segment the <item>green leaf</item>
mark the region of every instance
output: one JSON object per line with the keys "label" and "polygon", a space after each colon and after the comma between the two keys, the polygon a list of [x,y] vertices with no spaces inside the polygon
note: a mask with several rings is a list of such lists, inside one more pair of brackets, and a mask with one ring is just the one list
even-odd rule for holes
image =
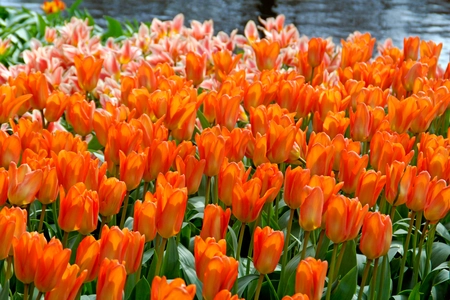
{"label": "green leaf", "polygon": [[5,286],[0,286],[0,299],[8,299],[9,297],[10,282],[11,281],[7,280]]}
{"label": "green leaf", "polygon": [[187,284],[196,284],[196,294],[198,299],[202,299],[202,284],[198,278],[195,271],[195,262],[193,254],[183,245],[181,243],[178,248],[179,259],[183,274]]}
{"label": "green leaf", "polygon": [[352,299],[355,293],[357,285],[357,268],[356,266],[350,270],[338,283],[334,291],[331,295],[331,299],[342,300],[348,300]]}
{"label": "green leaf", "polygon": [[198,110],[197,111],[197,117],[198,117],[203,128],[204,129],[209,128],[210,126],[210,125],[206,118],[200,109]]}
{"label": "green leaf", "polygon": [[96,295],[82,295],[81,298],[81,300],[96,300]]}
{"label": "green leaf", "polygon": [[420,282],[416,284],[414,288],[410,294],[408,298],[408,300],[420,300],[420,287],[421,283]]}
{"label": "green leaf", "polygon": [[144,252],[143,257],[141,264],[144,265],[152,256],[153,258],[154,252],[155,254],[154,248],[152,248]]}
{"label": "green leaf", "polygon": [[247,286],[253,281],[258,279],[260,275],[256,274],[249,274],[251,275],[244,276],[237,279],[238,286],[238,290],[237,292],[239,296],[240,297],[241,297]]}
{"label": "green leaf", "polygon": [[142,277],[138,282],[134,288],[129,298],[127,299],[140,300],[148,300],[150,297],[150,286],[148,282],[145,277]]}
{"label": "green leaf", "polygon": [[354,240],[350,240],[352,241],[347,241],[346,247],[344,253],[344,254],[340,268],[338,271],[338,276],[342,277],[344,276],[357,265],[356,250],[356,245]]}
{"label": "green leaf", "polygon": [[69,15],[69,17],[73,16],[75,12],[81,4],[84,1],[82,0],[76,0],[67,10],[67,11]]}
{"label": "green leaf", "polygon": [[[378,299],[389,299],[390,297],[392,288],[391,275],[389,260],[387,259],[385,260],[386,256],[384,256],[380,258],[378,268],[378,275],[376,281],[376,287],[383,286],[381,295],[378,295],[380,291],[376,290]],[[383,268],[383,264],[387,264],[384,266]],[[384,267],[384,273],[382,272]],[[380,284],[381,281],[381,286]]]}
{"label": "green leaf", "polygon": [[117,20],[113,18],[108,16],[104,16],[107,22],[107,31],[102,35],[102,39],[106,39],[110,37],[114,37],[115,38],[119,37],[123,35],[123,32],[121,23]]}
{"label": "green leaf", "polygon": [[434,242],[432,246],[432,250],[431,261],[433,268],[447,261],[450,255],[450,245],[445,244],[440,242]]}
{"label": "green leaf", "polygon": [[88,148],[89,152],[94,152],[98,150],[100,150],[104,148],[99,142],[96,136],[94,134],[88,145]]}
{"label": "green leaf", "polygon": [[450,234],[448,230],[446,228],[442,223],[438,223],[436,229],[436,233],[443,238],[448,242],[450,242]]}
{"label": "green leaf", "polygon": [[166,251],[164,256],[164,260],[162,268],[163,272],[164,273],[161,273],[169,279],[180,277],[180,264],[177,244],[176,239],[173,237],[168,239],[168,242]]}
{"label": "green leaf", "polygon": [[36,14],[37,24],[37,26],[39,37],[44,37],[45,35],[45,30],[47,25],[45,21],[41,15],[40,14]]}

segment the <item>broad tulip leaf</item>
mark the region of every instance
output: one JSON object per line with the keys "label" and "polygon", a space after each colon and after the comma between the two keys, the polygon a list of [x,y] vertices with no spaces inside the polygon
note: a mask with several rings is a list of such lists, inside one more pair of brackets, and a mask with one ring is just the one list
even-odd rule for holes
{"label": "broad tulip leaf", "polygon": [[420,285],[422,284],[418,283],[417,283],[414,288],[410,294],[408,298],[408,300],[420,300]]}
{"label": "broad tulip leaf", "polygon": [[338,276],[343,277],[351,270],[357,265],[356,251],[356,247],[355,243],[352,239],[351,241],[347,241],[347,242],[344,254],[340,268],[338,271]]}
{"label": "broad tulip leaf", "polygon": [[172,279],[180,277],[180,263],[177,244],[175,237],[173,237],[168,239],[168,241],[166,251],[164,256],[164,260],[162,268],[163,272],[161,273],[169,279]]}
{"label": "broad tulip leaf", "polygon": [[150,297],[150,286],[148,282],[145,277],[142,277],[138,282],[131,293],[130,297],[127,299],[134,300],[148,300]]}
{"label": "broad tulip leaf", "polygon": [[179,259],[182,270],[186,284],[196,284],[196,294],[198,299],[202,299],[202,281],[201,283],[196,274],[195,267],[195,259],[193,255],[184,245],[180,244],[178,248]]}
{"label": "broad tulip leaf", "polygon": [[331,295],[331,299],[340,300],[348,299],[352,299],[352,298],[355,293],[357,285],[357,268],[356,266],[350,270],[338,283]]}
{"label": "broad tulip leaf", "polygon": [[240,297],[241,297],[247,286],[253,281],[258,279],[260,275],[256,274],[249,274],[251,275],[244,276],[237,279],[238,286],[238,290],[237,292],[239,296]]}

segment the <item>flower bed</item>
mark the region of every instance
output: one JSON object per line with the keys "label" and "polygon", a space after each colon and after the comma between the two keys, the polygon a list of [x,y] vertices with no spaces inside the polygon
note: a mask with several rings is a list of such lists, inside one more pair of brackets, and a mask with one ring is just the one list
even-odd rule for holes
{"label": "flower bed", "polygon": [[0,124],[0,267],[0,299],[152,299],[402,299],[450,299],[449,257],[450,253],[450,185],[449,134],[450,70],[437,65],[442,45],[412,37],[405,38],[403,49],[396,48],[389,39],[377,47],[370,34],[355,32],[337,46],[329,39],[301,36],[294,24],[284,25],[284,16],[247,23],[244,33],[214,33],[213,21],[193,22],[186,28],[182,14],[169,21],[152,20],[151,24],[122,24],[109,17],[107,31],[95,26],[88,13],[77,10],[78,2],[66,11],[61,0],[44,4],[45,16],[26,10],[0,9]]}

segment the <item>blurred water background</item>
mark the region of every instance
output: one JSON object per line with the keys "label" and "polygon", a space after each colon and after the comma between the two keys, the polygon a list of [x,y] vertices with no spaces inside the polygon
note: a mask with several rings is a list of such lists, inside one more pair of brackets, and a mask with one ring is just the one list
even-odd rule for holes
{"label": "blurred water background", "polygon": [[[134,19],[140,22],[149,22],[154,18],[165,20],[171,19],[180,12],[185,15],[185,26],[192,20],[197,20],[201,21],[213,19],[215,32],[224,31],[228,33],[237,28],[241,34],[248,20],[253,20],[258,24],[258,17],[266,18],[282,14],[286,16],[286,24],[292,23],[296,25],[300,33],[308,36],[325,37],[332,36],[335,43],[340,45],[340,39],[345,39],[348,35],[356,30],[363,32],[369,32],[381,43],[388,38],[392,38],[396,46],[402,48],[404,37],[413,36],[418,36],[422,39],[444,44],[439,62],[445,68],[450,59],[450,1],[426,0],[314,0],[303,1],[289,0],[187,0],[170,1],[162,0],[153,1],[147,0],[86,0],[82,3],[81,8],[86,8],[100,26],[105,26],[104,15],[108,15],[121,21]],[[9,6],[23,6],[36,11],[40,11],[41,0],[0,0],[0,5]],[[65,0],[69,7],[75,0]]]}

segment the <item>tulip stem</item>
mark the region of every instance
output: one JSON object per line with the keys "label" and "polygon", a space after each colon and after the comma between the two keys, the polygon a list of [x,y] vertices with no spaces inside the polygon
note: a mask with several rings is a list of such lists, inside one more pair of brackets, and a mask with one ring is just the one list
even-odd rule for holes
{"label": "tulip stem", "polygon": [[393,223],[394,223],[394,219],[396,211],[396,207],[397,206],[393,205],[390,212],[390,218],[392,222]]}
{"label": "tulip stem", "polygon": [[[431,261],[432,246],[434,241],[434,237],[437,225],[438,224],[433,224],[430,229],[428,236],[427,243],[427,247],[426,251],[427,257],[427,262]],[[427,275],[429,267],[429,263],[428,262],[425,266],[424,277]]]}
{"label": "tulip stem", "polygon": [[371,281],[370,286],[370,293],[369,300],[373,300],[374,299],[375,291],[376,281],[377,273],[379,258],[376,258],[374,263],[374,267]]}
{"label": "tulip stem", "polygon": [[414,265],[415,263],[415,254],[417,243],[418,238],[421,225],[422,221],[423,211],[420,211],[417,213],[415,227],[415,231],[413,239],[413,244],[412,261]]}
{"label": "tulip stem", "polygon": [[312,67],[311,70],[310,84],[311,86],[314,78],[314,71],[315,67]]}
{"label": "tulip stem", "polygon": [[27,225],[28,231],[32,232],[30,231],[32,231],[31,227],[30,212],[30,208],[31,204],[27,204],[29,205],[26,205],[27,219]]}
{"label": "tulip stem", "polygon": [[155,272],[155,276],[160,276],[160,272],[163,260],[164,252],[167,240],[166,238],[162,238],[162,240],[158,250],[158,258]]}
{"label": "tulip stem", "polygon": [[214,177],[214,184],[213,203],[217,205],[218,203],[218,175],[217,175],[215,176]]}
{"label": "tulip stem", "polygon": [[64,231],[64,233],[62,243],[63,249],[67,248],[69,232]]}
{"label": "tulip stem", "polygon": [[363,275],[362,279],[358,296],[358,300],[361,300],[362,298],[363,292],[364,294],[364,289],[365,283],[367,279],[369,273],[371,262],[372,264],[372,259],[367,259],[365,269],[364,267]]}
{"label": "tulip stem", "polygon": [[386,204],[386,199],[384,195],[381,198],[379,208],[379,212],[383,214],[384,208]]}
{"label": "tulip stem", "polygon": [[260,274],[258,281],[256,290],[254,299],[257,300],[259,299],[259,297],[263,281],[264,281],[264,274]]}
{"label": "tulip stem", "polygon": [[312,231],[305,231],[302,248],[301,256],[300,260],[303,260],[305,257],[308,244],[309,239],[311,232]]}
{"label": "tulip stem", "polygon": [[29,284],[24,284],[24,290],[23,299],[26,300],[28,299],[29,288]]}
{"label": "tulip stem", "polygon": [[121,219],[120,224],[120,228],[123,229],[124,224],[126,216],[128,203],[129,201],[129,191],[127,191],[125,196],[124,203],[122,211]]}
{"label": "tulip stem", "polygon": [[270,222],[272,211],[272,203],[267,203],[267,226],[270,226]]}
{"label": "tulip stem", "polygon": [[[138,282],[139,282],[141,274],[142,267],[142,263],[139,266],[137,272],[136,270],[136,274],[135,278],[136,278],[135,284],[136,286]],[[140,260],[142,261],[142,259]]]}
{"label": "tulip stem", "polygon": [[413,277],[413,284],[415,285],[417,283],[420,264],[421,254],[423,246],[429,223],[429,221],[427,220],[422,232],[422,233],[418,248],[418,252],[417,257],[415,263]]}
{"label": "tulip stem", "polygon": [[[404,274],[404,270],[406,263],[407,252],[409,248],[409,246],[412,230],[414,224],[414,220],[416,213],[417,212],[413,211],[410,218],[409,227],[404,246],[404,253],[402,257],[400,269],[398,284],[397,289],[397,294],[399,294],[402,289],[402,285]],[[412,250],[415,251],[415,249]]]}
{"label": "tulip stem", "polygon": [[46,204],[42,204],[40,219],[37,232],[40,233],[42,231],[44,218],[45,218],[46,206],[47,208]]}
{"label": "tulip stem", "polygon": [[387,265],[389,262],[389,258],[387,254],[383,256],[382,266],[381,271],[380,280],[379,284],[378,293],[377,299],[380,299],[382,294],[382,292],[384,287],[383,280]]}
{"label": "tulip stem", "polygon": [[330,272],[329,272],[327,289],[326,300],[330,300],[332,287],[334,275],[334,272],[336,264],[336,259],[338,247],[338,244],[335,243],[333,247],[333,250],[331,263]]}
{"label": "tulip stem", "polygon": [[5,282],[11,279],[12,275],[12,270],[13,256],[8,256],[6,261],[7,265],[5,277]]}
{"label": "tulip stem", "polygon": [[246,223],[242,222],[242,224],[240,230],[239,238],[238,242],[238,246],[236,254],[236,260],[239,264],[240,257],[240,254],[243,240],[245,229]]}
{"label": "tulip stem", "polygon": [[147,193],[149,185],[149,182],[144,182],[143,190],[142,201],[144,201],[146,193]]}
{"label": "tulip stem", "polygon": [[209,203],[210,198],[211,182],[211,178],[213,177],[208,176],[207,179],[206,187],[205,198],[205,209],[206,207]]}
{"label": "tulip stem", "polygon": [[336,266],[336,271],[339,272],[340,268],[342,262],[346,247],[347,243],[347,241],[344,241],[342,244],[339,254]]}
{"label": "tulip stem", "polygon": [[43,294],[40,290],[36,298],[36,300],[40,300]]}
{"label": "tulip stem", "polygon": [[44,115],[44,111],[42,110],[40,110],[42,122],[42,129],[46,129],[46,124]]}
{"label": "tulip stem", "polygon": [[319,258],[319,254],[322,246],[325,235],[325,230],[323,230],[321,229],[319,236],[318,245],[317,243],[315,258],[317,259]]}
{"label": "tulip stem", "polygon": [[293,219],[295,210],[291,208],[290,212],[289,221],[288,219],[287,229],[284,247],[283,251],[282,262],[280,277],[280,281],[278,287],[278,294],[280,297],[282,292],[281,290],[282,286],[285,286],[281,283],[285,283],[283,282],[285,270],[288,254],[288,247],[289,245],[291,232],[292,224]]}

